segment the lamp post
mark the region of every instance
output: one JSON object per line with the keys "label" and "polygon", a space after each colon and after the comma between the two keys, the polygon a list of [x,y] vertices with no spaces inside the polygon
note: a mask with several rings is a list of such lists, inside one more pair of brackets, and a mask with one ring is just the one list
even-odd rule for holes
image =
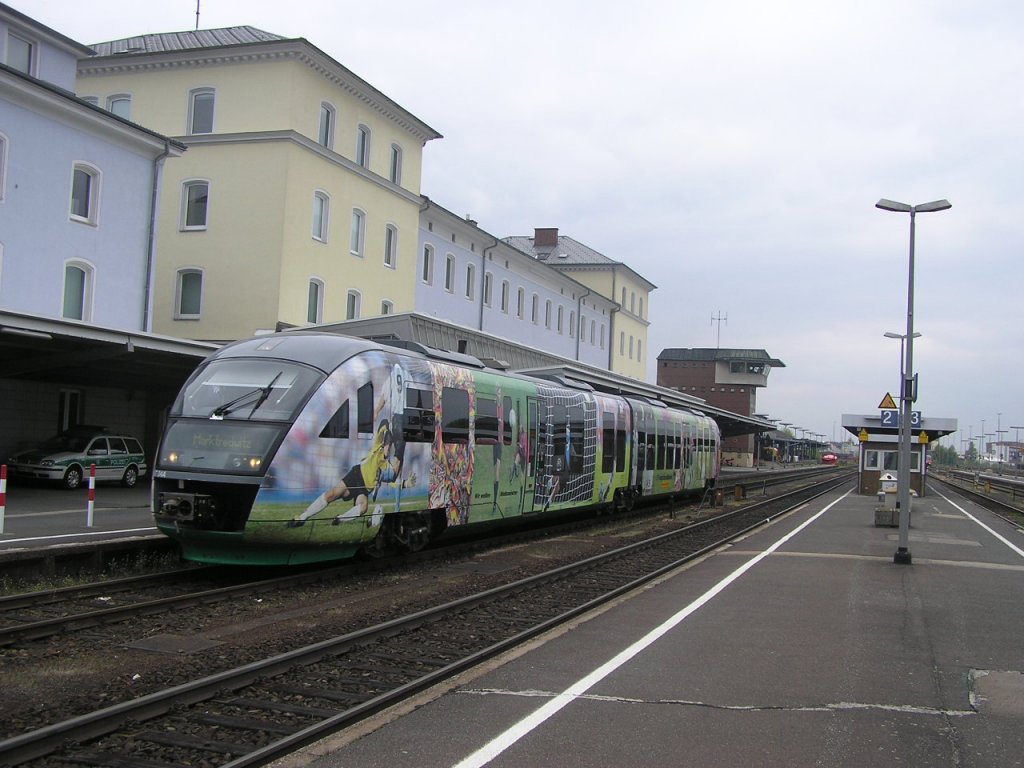
{"label": "lamp post", "polygon": [[1015,430],[1015,442],[1014,449],[1016,457],[1015,467],[1019,468],[1021,464],[1021,455],[1019,431],[1020,429],[1024,429],[1024,426],[1016,425],[1011,425],[1010,428]]}
{"label": "lamp post", "polygon": [[917,395],[913,371],[914,307],[914,284],[915,218],[917,213],[936,212],[951,208],[951,204],[944,199],[917,205],[912,205],[881,198],[876,204],[878,209],[910,214],[909,262],[908,275],[906,347],[906,359],[901,386],[901,424],[898,475],[899,538],[894,560],[895,564],[911,564],[912,560],[909,548],[911,453],[910,437],[911,433],[910,421],[912,416],[912,405]]}

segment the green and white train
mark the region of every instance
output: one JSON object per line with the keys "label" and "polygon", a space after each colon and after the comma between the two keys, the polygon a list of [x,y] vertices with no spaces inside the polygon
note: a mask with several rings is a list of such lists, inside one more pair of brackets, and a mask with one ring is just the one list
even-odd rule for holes
{"label": "green and white train", "polygon": [[531,377],[488,368],[475,358],[410,344],[384,343],[317,332],[289,332],[232,343],[209,357],[188,380],[172,406],[153,472],[153,508],[159,530],[180,542],[185,558],[210,563],[295,564],[347,558],[361,551],[417,550],[449,529],[573,509],[623,509],[639,501],[705,492],[716,483],[720,465],[719,429],[709,416],[638,396],[602,393],[581,382]]}

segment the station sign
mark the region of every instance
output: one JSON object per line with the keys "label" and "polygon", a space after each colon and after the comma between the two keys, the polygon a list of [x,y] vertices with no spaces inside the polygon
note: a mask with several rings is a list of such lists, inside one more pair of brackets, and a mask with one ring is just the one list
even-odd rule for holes
{"label": "station sign", "polygon": [[[901,420],[899,410],[891,409],[886,409],[881,411],[881,419],[880,426],[888,428],[899,428]],[[911,428],[920,428],[922,421],[921,411],[911,411]]]}

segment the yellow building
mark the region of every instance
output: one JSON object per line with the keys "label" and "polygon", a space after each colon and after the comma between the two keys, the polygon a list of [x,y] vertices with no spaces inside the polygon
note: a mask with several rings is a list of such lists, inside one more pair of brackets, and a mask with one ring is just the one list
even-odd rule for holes
{"label": "yellow building", "polygon": [[537,228],[533,237],[527,236],[507,237],[505,241],[517,248],[531,254],[544,263],[569,275],[598,294],[619,304],[605,319],[581,315],[579,333],[590,336],[607,320],[609,329],[608,370],[639,380],[646,380],[646,362],[649,351],[647,340],[650,293],[657,287],[623,263],[615,261],[570,237],[559,235],[558,228]]}
{"label": "yellow building", "polygon": [[223,29],[149,35],[93,45],[99,55],[79,61],[77,93],[137,123],[183,142],[189,148],[183,157],[166,160],[159,210],[153,329],[158,333],[194,339],[230,340],[289,325],[328,322],[414,309],[423,145],[440,134],[304,39],[286,39],[248,26]]}

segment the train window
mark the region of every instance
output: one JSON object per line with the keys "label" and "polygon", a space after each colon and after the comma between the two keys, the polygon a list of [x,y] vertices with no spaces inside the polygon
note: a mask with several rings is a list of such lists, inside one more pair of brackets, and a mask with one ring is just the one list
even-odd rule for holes
{"label": "train window", "polygon": [[406,405],[404,413],[404,427],[403,432],[407,441],[420,442],[433,442],[434,434],[435,417],[433,409],[433,391],[421,390],[409,388],[406,392]]}
{"label": "train window", "polygon": [[666,422],[660,422],[656,441],[657,469],[666,469],[666,436],[664,432],[668,425]]}
{"label": "train window", "polygon": [[568,431],[568,412],[566,406],[559,404],[552,405],[551,440],[553,465],[549,471],[560,473],[568,470],[568,458],[567,451],[569,438]]}
{"label": "train window", "polygon": [[569,432],[569,472],[577,474],[584,472],[584,444],[585,434],[584,411],[583,406],[570,406],[569,411],[569,420],[568,424]]}
{"label": "train window", "polygon": [[538,410],[536,402],[532,400],[528,402],[528,437],[530,449],[532,451],[528,457],[528,469],[526,474],[529,476],[533,474],[532,468],[529,464],[529,458],[534,456],[537,463],[538,469],[541,461],[542,453],[539,449],[537,438]]}
{"label": "train window", "polygon": [[318,437],[333,439],[347,439],[349,436],[349,400],[346,400],[331,418],[321,431]]}
{"label": "train window", "polygon": [[615,466],[621,471],[626,468],[625,455],[626,457],[627,435],[626,426],[624,422],[622,425],[617,425],[616,429],[615,446]]}
{"label": "train window", "polygon": [[448,387],[444,387],[442,393],[443,441],[448,444],[466,444],[469,440],[469,396],[467,391]]}
{"label": "train window", "polygon": [[375,431],[373,421],[373,388],[372,383],[368,382],[357,390],[357,431],[360,433],[367,433],[371,434]]}
{"label": "train window", "polygon": [[513,405],[511,397],[503,397],[503,413],[504,417],[502,429],[502,438],[504,445],[511,445],[514,441],[512,421],[513,417]]}
{"label": "train window", "polygon": [[497,401],[493,399],[478,396],[477,401],[475,428],[475,435],[477,443],[484,444],[495,444],[498,439]]}
{"label": "train window", "polygon": [[615,414],[611,412],[604,412],[602,415],[602,424],[603,428],[602,441],[602,473],[614,473],[616,470],[616,439],[617,433],[615,429]]}

